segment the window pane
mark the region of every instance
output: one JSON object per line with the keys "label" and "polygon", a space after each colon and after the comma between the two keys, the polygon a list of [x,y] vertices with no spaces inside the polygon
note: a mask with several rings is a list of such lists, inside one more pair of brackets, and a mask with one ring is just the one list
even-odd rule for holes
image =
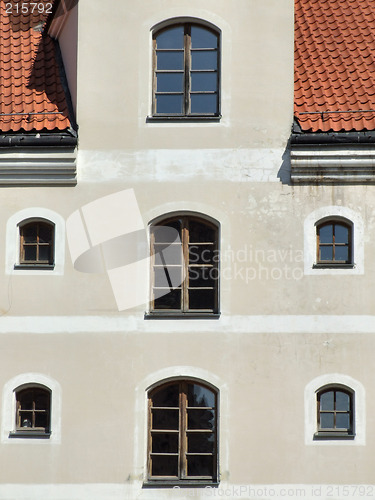
{"label": "window pane", "polygon": [[[164,51],[157,51],[157,70],[184,70],[184,55],[183,51]],[[204,69],[211,69],[209,68],[201,68]],[[196,69],[201,69],[200,67]]]}
{"label": "window pane", "polygon": [[198,433],[188,432],[188,453],[212,453],[214,450],[214,433],[204,433],[200,432]]}
{"label": "window pane", "polygon": [[169,49],[173,48],[178,49],[182,49],[184,45],[184,26],[178,26],[169,29],[162,32],[158,35],[156,37],[157,44],[157,48],[162,49]]}
{"label": "window pane", "polygon": [[172,267],[170,266],[168,267],[155,268],[155,272],[154,276],[155,282],[155,287],[170,287],[174,288],[180,286],[182,282],[182,267]]}
{"label": "window pane", "polygon": [[189,244],[189,265],[194,264],[212,264],[213,260],[214,252],[214,245],[205,245],[199,244],[201,245]]}
{"label": "window pane", "polygon": [[21,427],[27,428],[31,428],[32,426],[32,411],[21,411],[20,414],[20,423]]}
{"label": "window pane", "polygon": [[35,409],[40,410],[45,410],[49,408],[49,401],[50,397],[48,393],[44,392],[39,392],[35,394]]}
{"label": "window pane", "polygon": [[154,244],[155,261],[155,265],[182,265],[182,248],[181,244],[174,244],[166,246],[162,244]]}
{"label": "window pane", "polygon": [[333,228],[332,224],[330,224],[319,228],[319,239],[320,243],[332,243],[333,241]]}
{"label": "window pane", "polygon": [[188,429],[206,429],[210,430],[214,429],[214,410],[188,409]]}
{"label": "window pane", "polygon": [[193,220],[189,220],[189,242],[192,243],[207,242],[211,242],[215,241],[215,233],[216,233],[215,229],[201,222]]}
{"label": "window pane", "polygon": [[24,247],[25,259],[27,261],[36,261],[37,252],[36,251],[36,246],[26,246]]}
{"label": "window pane", "polygon": [[196,310],[205,309],[214,310],[215,301],[214,298],[215,297],[214,290],[210,289],[189,289],[189,308],[192,309],[198,309]]}
{"label": "window pane", "polygon": [[170,410],[166,409],[152,409],[152,429],[169,430],[178,430],[179,426],[179,410],[171,409]]}
{"label": "window pane", "polygon": [[213,70],[217,70],[217,51],[192,51],[191,54],[192,61],[191,64],[193,70],[207,70],[211,69]]}
{"label": "window pane", "polygon": [[19,394],[17,394],[17,399],[19,402],[23,410],[29,410],[33,409],[33,402],[34,400],[32,391],[26,391],[28,392],[23,392]]}
{"label": "window pane", "polygon": [[347,227],[337,224],[335,226],[335,242],[338,243],[348,243],[349,232]]}
{"label": "window pane", "polygon": [[152,456],[151,473],[154,476],[178,476],[178,456]]}
{"label": "window pane", "polygon": [[215,407],[215,394],[207,388],[201,386],[196,384],[188,384],[188,407]]}
{"label": "window pane", "polygon": [[211,91],[215,92],[217,89],[217,72],[202,72],[196,73],[194,71],[191,75],[191,91]]}
{"label": "window pane", "polygon": [[179,407],[179,384],[173,384],[167,386],[160,389],[152,395],[152,406],[157,407]]}
{"label": "window pane", "polygon": [[181,233],[181,220],[170,221],[167,225],[154,226],[152,230],[154,237],[155,242],[168,243],[175,241],[177,236]]}
{"label": "window pane", "polygon": [[337,261],[341,261],[348,262],[349,258],[349,251],[348,247],[344,246],[336,246],[335,249],[335,260]]}
{"label": "window pane", "polygon": [[187,456],[187,470],[188,476],[213,476],[213,456]]}
{"label": "window pane", "polygon": [[218,39],[217,35],[210,31],[202,27],[192,26],[191,29],[191,42],[193,48],[218,48]]}
{"label": "window pane", "polygon": [[164,114],[181,114],[183,109],[183,95],[156,95],[156,112]]}
{"label": "window pane", "polygon": [[320,246],[320,260],[325,261],[332,261],[333,259],[333,246]]}
{"label": "window pane", "polygon": [[39,259],[37,260],[44,261],[49,261],[50,259],[50,247],[48,246],[46,246],[42,245],[44,246],[39,246]]}
{"label": "window pane", "polygon": [[27,243],[35,243],[37,240],[37,225],[35,224],[29,224],[21,229],[24,240]]}
{"label": "window pane", "polygon": [[41,427],[45,429],[48,429],[48,417],[47,413],[38,413],[38,411],[35,415],[35,427]]}
{"label": "window pane", "polygon": [[39,242],[44,243],[49,243],[51,240],[52,229],[51,228],[44,224],[39,224]]}
{"label": "window pane", "polygon": [[191,114],[218,114],[217,99],[217,94],[190,94],[191,102]]}
{"label": "window pane", "polygon": [[323,410],[334,410],[334,393],[333,391],[329,391],[322,394],[320,398],[320,409]]}
{"label": "window pane", "polygon": [[350,407],[350,399],[349,395],[343,392],[337,390],[336,395],[336,410],[341,411],[349,411]]}
{"label": "window pane", "polygon": [[321,413],[320,416],[320,427],[323,429],[330,429],[334,428],[334,414],[332,413]]}
{"label": "window pane", "polygon": [[218,272],[217,268],[213,267],[189,267],[189,287],[214,287],[218,276]]}
{"label": "window pane", "polygon": [[339,413],[337,414],[336,415],[336,428],[343,429],[349,429],[350,425],[349,413]]}
{"label": "window pane", "polygon": [[159,73],[156,75],[157,79],[157,92],[183,92],[183,77],[184,77],[183,73]]}
{"label": "window pane", "polygon": [[181,310],[181,290],[177,289],[170,292],[165,295],[161,296],[160,295],[165,293],[165,289],[162,290],[154,289],[154,296],[156,297],[154,301],[154,308],[156,309],[179,310]]}
{"label": "window pane", "polygon": [[178,433],[152,433],[152,453],[178,453],[178,437],[179,439]]}

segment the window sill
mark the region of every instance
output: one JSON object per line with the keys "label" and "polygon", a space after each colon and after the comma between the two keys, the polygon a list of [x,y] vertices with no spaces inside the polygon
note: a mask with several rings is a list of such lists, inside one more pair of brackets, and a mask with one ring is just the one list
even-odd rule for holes
{"label": "window sill", "polygon": [[312,265],[313,269],[353,269],[355,268],[355,264],[351,264],[327,263],[319,263]]}
{"label": "window sill", "polygon": [[146,119],[146,123],[157,122],[215,122],[220,122],[222,116],[220,115],[215,116],[209,115],[204,115],[180,116],[176,115],[164,116],[160,116],[154,115],[156,116],[148,116]]}
{"label": "window sill", "polygon": [[220,319],[220,313],[214,313],[204,312],[200,313],[196,312],[188,312],[184,313],[176,312],[148,312],[144,314],[144,320],[157,319],[177,319],[181,320],[188,319]]}
{"label": "window sill", "polygon": [[348,440],[352,440],[355,438],[355,434],[349,434],[346,432],[341,432],[329,431],[325,432],[319,431],[321,432],[316,432],[314,435],[314,440],[319,440],[330,439],[330,440],[334,439],[338,439],[342,440],[343,439]]}
{"label": "window sill", "polygon": [[163,480],[148,480],[143,483],[143,488],[205,488],[209,487],[212,488],[216,488],[219,486],[219,482],[212,482],[205,480],[201,481],[193,480],[177,480],[173,481]]}
{"label": "window sill", "polygon": [[26,430],[19,430],[15,431],[11,431],[9,434],[9,438],[32,438],[45,439],[49,439],[51,435],[51,433],[47,433],[42,431]]}
{"label": "window sill", "polygon": [[18,264],[14,265],[14,267],[15,270],[31,270],[35,269],[40,270],[54,270],[55,266],[54,264],[50,265],[34,264]]}

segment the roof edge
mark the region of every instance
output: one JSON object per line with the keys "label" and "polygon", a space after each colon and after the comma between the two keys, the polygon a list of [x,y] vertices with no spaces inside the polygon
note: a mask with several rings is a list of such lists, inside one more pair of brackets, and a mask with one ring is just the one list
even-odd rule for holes
{"label": "roof edge", "polygon": [[77,146],[78,141],[77,138],[69,134],[41,134],[0,134],[0,148],[7,147],[73,147]]}

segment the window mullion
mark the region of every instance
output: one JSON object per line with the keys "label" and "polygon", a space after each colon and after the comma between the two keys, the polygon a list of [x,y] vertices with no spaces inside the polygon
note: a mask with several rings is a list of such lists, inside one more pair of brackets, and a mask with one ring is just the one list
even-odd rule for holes
{"label": "window mullion", "polygon": [[187,460],[186,456],[187,448],[187,431],[186,433],[187,425],[187,384],[183,381],[180,386],[180,451],[179,455],[180,461],[180,475],[181,479],[185,479],[187,476]]}
{"label": "window mullion", "polygon": [[184,280],[182,284],[182,310],[185,312],[189,310],[188,284],[189,262],[189,236],[188,219],[183,217],[182,222],[182,242],[183,260]]}
{"label": "window mullion", "polygon": [[184,87],[184,93],[185,91],[184,100],[184,115],[190,114],[190,78],[191,56],[191,25],[185,25],[184,44],[184,68],[185,72]]}

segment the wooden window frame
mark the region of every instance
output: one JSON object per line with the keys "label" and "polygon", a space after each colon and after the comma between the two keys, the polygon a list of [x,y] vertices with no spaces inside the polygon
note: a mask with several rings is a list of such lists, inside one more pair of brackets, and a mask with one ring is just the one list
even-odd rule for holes
{"label": "wooden window frame", "polygon": [[[15,432],[10,433],[10,437],[49,437],[51,433],[51,391],[45,387],[34,385],[36,386],[24,387],[18,388],[15,392],[16,405],[15,422]],[[32,409],[26,409],[22,408],[21,395],[26,392],[32,392]],[[48,408],[46,409],[36,407],[37,394],[41,394],[42,392],[44,396],[48,398]],[[47,415],[46,419],[48,423],[46,427],[40,427],[36,426],[36,420],[37,414],[45,414]],[[30,414],[30,426],[23,426],[21,413],[25,414],[26,413]]]}
{"label": "wooden window frame", "polygon": [[[199,216],[185,215],[177,215],[159,221],[151,226],[150,237],[151,249],[150,253],[151,257],[150,302],[150,311],[144,316],[147,318],[158,317],[189,318],[219,318],[219,295],[220,277],[219,254],[219,227],[215,224]],[[185,278],[181,286],[181,309],[165,309],[155,308],[154,291],[155,269],[156,267],[154,246],[155,242],[154,237],[153,228],[160,226],[166,226],[172,221],[181,220],[181,226],[182,262],[183,271]],[[189,253],[190,235],[189,224],[191,220],[205,225],[214,231],[214,241],[194,243],[191,245],[212,245],[214,256],[218,256],[211,263],[197,264],[189,264]],[[189,307],[189,289],[201,289],[214,290],[214,307],[211,309],[193,309]],[[210,287],[189,287],[189,268],[200,268],[210,268],[217,277],[214,281],[214,286]]]}
{"label": "wooden window frame", "polygon": [[[27,221],[19,225],[19,237],[20,241],[19,258],[19,264],[15,268],[46,268],[50,269],[54,267],[54,253],[55,231],[55,225],[49,221],[43,220],[35,220],[31,221]],[[25,243],[23,231],[30,226],[36,226],[37,239],[35,243]],[[40,229],[43,226],[50,231],[50,241],[46,243],[39,241],[40,235],[39,237]],[[25,246],[36,247],[36,260],[29,260],[25,258]],[[43,260],[39,259],[39,255],[40,247],[48,247],[50,258],[47,260]]]}
{"label": "wooden window frame", "polygon": [[[218,393],[210,387],[198,381],[189,380],[175,380],[159,385],[148,393],[148,432],[147,455],[147,480],[145,485],[165,484],[170,486],[183,484],[190,485],[218,485]],[[154,394],[170,385],[174,385],[179,384],[179,403],[178,407],[168,407],[164,410],[179,410],[179,429],[173,432],[178,433],[178,453],[165,455],[178,455],[178,476],[152,476],[152,456],[164,455],[161,453],[152,453],[152,435],[156,432],[172,432],[172,429],[152,429],[152,413],[154,409],[152,402],[152,398]],[[189,453],[187,449],[188,433],[211,432],[209,429],[200,429],[196,430],[188,429],[188,410],[194,409],[213,411],[215,415],[213,435],[214,435],[213,453]],[[189,454],[195,456],[204,455],[213,457],[212,476],[188,476],[187,471],[187,458]],[[208,390],[214,395],[215,407],[189,407],[187,397],[189,384],[198,385]],[[161,407],[154,407],[157,409],[164,409]]]}
{"label": "wooden window frame", "polygon": [[[152,40],[153,46],[152,64],[153,66],[152,91],[152,115],[151,119],[182,119],[187,120],[191,119],[216,120],[221,118],[220,109],[220,92],[221,70],[220,71],[221,38],[220,33],[216,30],[206,25],[195,22],[179,22],[174,24],[170,24],[154,32]],[[200,51],[198,50],[213,51],[217,51],[217,73],[216,91],[191,91],[191,73],[200,71],[211,72],[215,72],[215,70],[192,70],[191,55],[192,51]],[[156,37],[163,32],[182,25],[184,29],[184,41],[182,49],[158,49],[156,43]],[[183,92],[157,92],[157,73],[168,73],[175,72],[183,74]],[[184,62],[182,70],[157,70],[157,51],[174,51],[183,51],[183,56]],[[193,94],[216,94],[217,104],[217,113],[191,113],[191,100],[190,96]],[[217,48],[193,49],[191,46],[191,27],[197,26],[214,34],[217,39]],[[183,108],[182,113],[157,113],[156,95],[172,95],[183,94]]]}
{"label": "wooden window frame", "polygon": [[[349,221],[338,219],[327,219],[316,224],[316,261],[315,268],[330,268],[334,267],[339,268],[351,268],[354,266],[353,261],[353,225]],[[335,243],[335,229],[338,224],[344,227],[348,230],[348,243]],[[320,229],[328,225],[332,225],[333,227],[332,242],[328,243],[320,243]],[[343,261],[335,260],[335,253],[336,247],[348,247],[348,261]],[[320,259],[320,249],[325,246],[332,246],[333,260],[324,260]]]}
{"label": "wooden window frame", "polygon": [[[354,392],[348,388],[339,386],[322,387],[317,393],[316,407],[317,409],[317,431],[314,436],[314,438],[324,438],[333,439],[337,438],[346,439],[353,439],[355,436],[354,405]],[[333,410],[321,410],[320,403],[321,396],[332,391],[334,395],[334,406]],[[349,410],[336,410],[336,396],[339,391],[345,394],[349,397]],[[321,428],[320,424],[321,418],[321,414],[325,413],[333,414],[334,420],[334,428]],[[338,414],[349,414],[349,428],[345,429],[336,427],[336,419]]]}

